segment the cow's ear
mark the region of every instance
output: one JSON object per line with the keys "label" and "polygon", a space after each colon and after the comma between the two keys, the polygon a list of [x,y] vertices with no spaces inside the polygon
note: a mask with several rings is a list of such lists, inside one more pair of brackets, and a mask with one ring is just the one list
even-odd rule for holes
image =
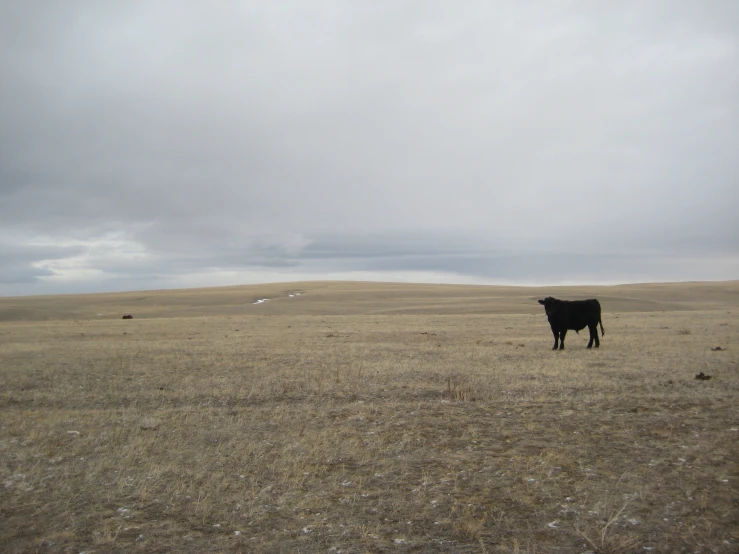
{"label": "cow's ear", "polygon": [[538,300],[538,303],[542,304],[540,305],[545,305],[545,301],[543,300]]}

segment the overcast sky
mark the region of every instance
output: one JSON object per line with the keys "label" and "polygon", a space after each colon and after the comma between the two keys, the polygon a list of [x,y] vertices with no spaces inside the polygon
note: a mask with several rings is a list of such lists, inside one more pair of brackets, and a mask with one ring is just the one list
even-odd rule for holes
{"label": "overcast sky", "polygon": [[739,2],[732,0],[465,0],[346,0],[205,2],[190,0],[145,2],[8,0],[0,4],[0,295],[129,290],[330,278],[427,282],[537,284],[739,279]]}

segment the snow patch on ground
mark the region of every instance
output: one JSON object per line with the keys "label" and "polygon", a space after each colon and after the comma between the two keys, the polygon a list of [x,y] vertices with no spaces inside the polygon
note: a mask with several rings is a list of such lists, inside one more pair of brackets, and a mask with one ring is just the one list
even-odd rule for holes
{"label": "snow patch on ground", "polygon": [[[261,304],[266,302],[271,299],[269,298],[263,298],[255,301],[251,304],[258,305],[256,304]],[[301,295],[303,293],[299,292],[291,292],[293,293],[288,293],[288,298],[293,298]]]}

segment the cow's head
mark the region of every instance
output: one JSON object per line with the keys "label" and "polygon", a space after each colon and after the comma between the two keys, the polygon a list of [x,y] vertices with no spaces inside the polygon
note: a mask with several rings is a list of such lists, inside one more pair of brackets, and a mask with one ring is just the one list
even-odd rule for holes
{"label": "cow's head", "polygon": [[549,316],[553,315],[557,309],[558,300],[552,297],[548,297],[543,300],[538,300],[538,302],[544,306],[546,314]]}

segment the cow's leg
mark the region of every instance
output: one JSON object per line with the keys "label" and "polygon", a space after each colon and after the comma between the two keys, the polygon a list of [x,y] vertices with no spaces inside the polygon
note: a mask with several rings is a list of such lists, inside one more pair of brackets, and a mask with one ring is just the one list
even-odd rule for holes
{"label": "cow's leg", "polygon": [[557,330],[553,329],[552,328],[552,332],[554,337],[554,345],[552,349],[552,350],[556,350],[558,349],[558,345],[559,333]]}
{"label": "cow's leg", "polygon": [[595,342],[595,347],[599,349],[599,343],[598,330],[597,323],[593,323],[591,330],[590,328],[591,335]]}
{"label": "cow's leg", "polygon": [[588,327],[590,335],[590,338],[587,347],[588,349],[592,348],[592,346],[595,339],[596,342],[596,347],[598,346],[597,327],[595,328],[594,329],[593,325],[589,324]]}
{"label": "cow's leg", "polygon": [[565,329],[560,332],[560,344],[559,348],[560,350],[564,350],[564,342],[567,331],[567,329]]}

